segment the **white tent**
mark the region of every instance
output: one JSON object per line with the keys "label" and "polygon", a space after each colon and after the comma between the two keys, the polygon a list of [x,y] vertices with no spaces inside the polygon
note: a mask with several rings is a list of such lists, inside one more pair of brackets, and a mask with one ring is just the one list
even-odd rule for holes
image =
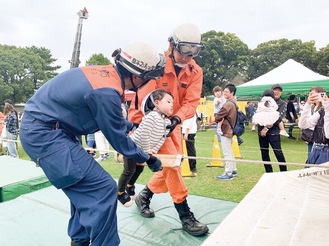
{"label": "white tent", "polygon": [[281,65],[277,67],[265,74],[255,79],[248,82],[237,87],[237,94],[238,99],[247,98],[259,98],[264,90],[269,89],[275,84],[280,84],[283,88],[283,93],[287,95],[291,94],[300,95],[307,95],[310,88],[316,86],[329,87],[329,77],[318,74],[307,68],[301,64],[297,62],[292,59],[289,59]]}
{"label": "white tent", "polygon": [[252,86],[265,85],[282,84],[294,82],[311,81],[329,79],[329,77],[318,74],[307,68],[301,64],[297,62],[292,59],[289,59],[284,63],[265,74],[257,78],[239,86],[239,87]]}

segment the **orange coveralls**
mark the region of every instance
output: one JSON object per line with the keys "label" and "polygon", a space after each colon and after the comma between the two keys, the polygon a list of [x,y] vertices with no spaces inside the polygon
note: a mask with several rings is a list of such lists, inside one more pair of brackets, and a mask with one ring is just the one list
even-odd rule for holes
{"label": "orange coveralls", "polygon": [[[163,77],[156,81],[155,80],[151,81],[142,88],[138,90],[138,110],[135,109],[135,99],[132,100],[128,113],[129,121],[136,123],[140,123],[143,116],[140,107],[143,98],[154,89],[161,88],[165,89],[171,92],[174,98],[174,108],[173,115],[178,116],[182,122],[186,119],[193,117],[197,108],[201,94],[203,79],[203,73],[202,69],[193,59],[183,68],[181,70],[178,76],[176,76],[173,60],[169,57],[170,53],[169,51],[166,55],[166,60],[165,73]],[[165,193],[169,191],[170,194],[174,203],[181,203],[186,199],[188,191],[181,174],[181,170],[180,166],[175,168],[165,168],[161,171],[155,173],[147,185],[153,193]],[[158,152],[160,154],[183,154],[182,141],[181,126],[177,125],[173,132],[165,141],[163,145]]]}

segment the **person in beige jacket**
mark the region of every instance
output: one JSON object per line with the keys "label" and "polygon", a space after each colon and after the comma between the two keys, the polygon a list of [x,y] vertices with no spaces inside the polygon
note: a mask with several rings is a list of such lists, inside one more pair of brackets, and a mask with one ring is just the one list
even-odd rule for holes
{"label": "person in beige jacket", "polygon": [[217,179],[222,180],[230,180],[234,178],[237,174],[236,167],[236,162],[232,161],[234,158],[232,147],[233,130],[231,126],[235,126],[236,122],[237,114],[237,106],[235,100],[236,87],[232,84],[227,84],[224,89],[224,96],[227,101],[222,107],[215,117],[215,122],[217,123],[221,122],[220,125],[222,133],[221,139],[222,147],[224,158],[229,161],[225,161],[225,170],[224,174],[217,177]]}

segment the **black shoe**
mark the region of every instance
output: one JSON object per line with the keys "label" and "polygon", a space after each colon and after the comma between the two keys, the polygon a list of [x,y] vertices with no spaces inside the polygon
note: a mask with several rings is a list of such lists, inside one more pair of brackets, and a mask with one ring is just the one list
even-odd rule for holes
{"label": "black shoe", "polygon": [[135,202],[140,211],[140,213],[143,217],[147,218],[151,218],[155,216],[153,209],[149,208],[150,202],[153,196],[153,192],[146,186],[145,187],[138,195],[135,200]]}
{"label": "black shoe", "polygon": [[118,196],[118,200],[122,205],[126,207],[130,207],[133,203],[133,202],[129,195],[125,192],[123,194],[119,195]]}
{"label": "black shoe", "polygon": [[204,224],[200,222],[194,217],[193,213],[190,213],[189,216],[187,216],[181,219],[182,225],[184,230],[193,236],[201,236],[206,234],[209,230],[209,228]]}
{"label": "black shoe", "polygon": [[174,204],[177,211],[179,215],[182,225],[183,229],[191,235],[194,236],[201,236],[205,234],[209,231],[209,228],[204,224],[200,222],[195,218],[193,213],[190,210],[187,204],[186,200],[183,201],[183,202],[179,204],[175,203]]}
{"label": "black shoe", "polygon": [[130,197],[131,199],[135,200],[136,198],[135,189],[135,185],[128,187],[127,185],[126,192]]}
{"label": "black shoe", "polygon": [[290,136],[287,138],[294,140],[296,140],[296,138],[292,136]]}
{"label": "black shoe", "polygon": [[240,145],[245,141],[242,140],[238,142],[238,145]]}

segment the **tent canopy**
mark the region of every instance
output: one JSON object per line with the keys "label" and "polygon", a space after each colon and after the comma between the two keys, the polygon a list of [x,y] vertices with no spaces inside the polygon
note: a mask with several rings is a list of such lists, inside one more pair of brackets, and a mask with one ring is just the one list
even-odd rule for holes
{"label": "tent canopy", "polygon": [[259,77],[255,79],[237,87],[236,97],[240,100],[258,100],[261,96],[264,90],[271,89],[272,85],[276,84],[280,84],[283,89],[283,97],[285,98],[292,94],[296,95],[300,97],[307,96],[311,87],[318,86],[323,87],[327,91],[329,91],[329,77],[318,74],[307,68],[301,64],[297,62],[292,59],[290,59],[278,67]]}

